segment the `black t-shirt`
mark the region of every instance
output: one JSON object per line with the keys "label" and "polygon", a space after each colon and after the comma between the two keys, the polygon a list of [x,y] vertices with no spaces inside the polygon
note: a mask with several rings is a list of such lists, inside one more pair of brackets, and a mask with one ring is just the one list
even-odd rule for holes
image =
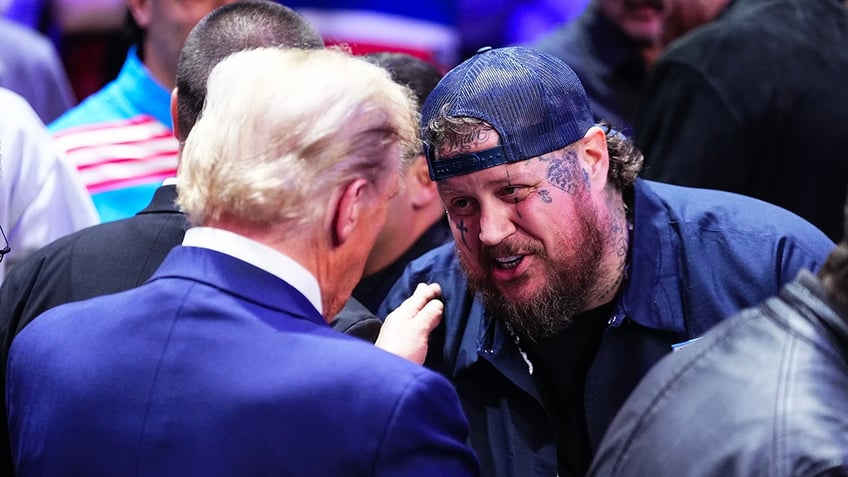
{"label": "black t-shirt", "polygon": [[539,343],[531,343],[525,346],[535,369],[534,376],[542,392],[543,399],[554,425],[557,444],[558,468],[560,477],[585,475],[591,462],[592,452],[586,423],[584,399],[587,373],[597,353],[602,336],[614,309],[612,303],[575,316],[573,323],[564,331],[556,336]]}

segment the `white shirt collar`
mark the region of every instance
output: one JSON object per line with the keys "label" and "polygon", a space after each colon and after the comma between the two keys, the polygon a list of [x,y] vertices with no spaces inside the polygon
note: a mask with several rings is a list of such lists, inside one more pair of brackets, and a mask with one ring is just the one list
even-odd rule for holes
{"label": "white shirt collar", "polygon": [[305,268],[290,257],[259,242],[226,230],[212,227],[191,227],[185,234],[182,245],[210,249],[233,257],[248,263],[272,274],[283,280],[303,294],[313,305],[319,313],[323,314],[320,288],[317,279]]}

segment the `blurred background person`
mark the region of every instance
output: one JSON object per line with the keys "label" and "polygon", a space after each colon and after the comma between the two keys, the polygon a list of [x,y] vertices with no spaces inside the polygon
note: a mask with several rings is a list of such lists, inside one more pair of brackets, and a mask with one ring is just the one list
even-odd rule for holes
{"label": "blurred background person", "polygon": [[129,11],[140,30],[138,43],[131,48],[117,78],[48,125],[60,147],[76,165],[103,222],[129,217],[145,207],[162,181],[175,175],[177,164],[177,142],[173,135],[169,109],[170,92],[174,85],[178,56],[187,35],[197,21],[215,8],[234,0],[126,0]]}
{"label": "blurred background person", "polygon": [[[387,212],[387,219],[366,262],[363,274],[352,295],[374,314],[388,292],[409,262],[429,250],[452,240],[443,205],[438,195],[435,183],[430,178],[425,156],[421,149],[410,162],[402,177],[402,185],[397,195],[391,199]],[[420,106],[438,82],[442,75],[434,65],[408,54],[393,52],[381,52],[363,55],[365,59],[387,70],[395,81],[410,88]]]}
{"label": "blurred background person", "polygon": [[632,134],[631,128],[634,122],[640,96],[650,67],[661,49],[662,18],[664,11],[664,0],[592,0],[576,20],[566,22],[527,46],[558,57],[567,63],[575,72],[586,90],[593,113],[598,121],[604,120],[628,134]]}
{"label": "blurred background person", "polygon": [[676,37],[657,61],[649,78],[636,124],[637,142],[646,155],[644,177],[670,183],[732,191],[764,200],[795,212],[824,231],[834,242],[842,236],[842,206],[848,185],[848,138],[837,125],[848,122],[848,90],[843,85],[848,69],[848,12],[842,0],[667,0],[666,36]]}
{"label": "blurred background person", "polygon": [[4,46],[0,52],[0,86],[12,90],[26,99],[43,123],[49,123],[76,104],[76,99],[62,62],[51,41],[37,31],[0,17],[0,45]]}
{"label": "blurred background person", "polygon": [[98,218],[90,197],[83,186],[76,168],[56,146],[44,125],[25,99],[11,91],[0,88],[0,148],[0,195],[0,221],[13,252],[0,262],[0,284],[4,279],[6,270],[14,266],[35,251],[62,236],[97,223]]}

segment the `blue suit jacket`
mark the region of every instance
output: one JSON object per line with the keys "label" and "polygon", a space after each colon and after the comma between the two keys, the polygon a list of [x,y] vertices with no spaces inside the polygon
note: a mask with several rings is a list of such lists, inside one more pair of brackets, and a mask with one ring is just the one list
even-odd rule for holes
{"label": "blue suit jacket", "polygon": [[13,342],[8,362],[7,405],[13,454],[18,475],[306,475],[311,476],[368,475],[475,475],[477,461],[466,445],[467,427],[452,386],[441,376],[331,329],[307,299],[284,281],[249,264],[211,250],[181,246],[174,249],[146,285],[128,291],[52,308],[24,329]]}

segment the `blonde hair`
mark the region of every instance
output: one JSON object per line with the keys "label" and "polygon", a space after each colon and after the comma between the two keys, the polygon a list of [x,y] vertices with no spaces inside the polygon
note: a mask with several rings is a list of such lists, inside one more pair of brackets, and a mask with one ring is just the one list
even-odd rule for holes
{"label": "blonde hair", "polygon": [[183,149],[178,176],[179,204],[193,225],[202,225],[224,217],[252,227],[284,224],[291,234],[317,220],[322,214],[334,191],[355,178],[363,177],[381,186],[388,180],[399,178],[402,160],[409,159],[420,146],[417,128],[417,107],[408,89],[395,83],[383,69],[339,50],[286,50],[274,48],[261,48],[235,53],[218,64],[209,76],[206,104]]}

